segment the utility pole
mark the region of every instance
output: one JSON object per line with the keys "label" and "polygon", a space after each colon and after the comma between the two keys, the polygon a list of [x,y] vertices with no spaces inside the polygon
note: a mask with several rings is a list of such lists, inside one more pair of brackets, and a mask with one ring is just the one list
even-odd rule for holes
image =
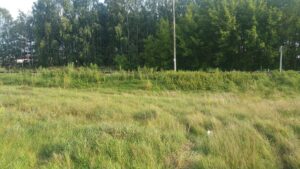
{"label": "utility pole", "polygon": [[280,72],[282,72],[283,62],[283,46],[281,46],[280,49]]}
{"label": "utility pole", "polygon": [[174,47],[174,70],[176,73],[177,69],[177,64],[176,49],[176,14],[175,7],[176,9],[175,4],[175,0],[173,0],[173,39],[174,45],[173,43]]}

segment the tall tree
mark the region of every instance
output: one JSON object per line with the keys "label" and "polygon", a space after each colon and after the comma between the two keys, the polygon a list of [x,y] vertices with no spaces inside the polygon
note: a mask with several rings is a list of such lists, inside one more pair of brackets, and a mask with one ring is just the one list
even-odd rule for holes
{"label": "tall tree", "polygon": [[151,67],[155,67],[161,69],[172,69],[173,61],[172,63],[173,58],[172,51],[172,45],[171,30],[171,26],[167,20],[163,19],[161,19],[158,25],[158,30],[155,36],[150,35],[145,41],[145,49],[144,53],[145,65]]}
{"label": "tall tree", "polygon": [[10,53],[11,48],[9,38],[10,40],[10,36],[9,32],[11,28],[12,20],[12,18],[8,10],[1,8],[0,9],[0,55],[1,65],[6,64],[6,61],[10,60],[11,56],[12,57]]}
{"label": "tall tree", "polygon": [[[172,69],[172,50],[172,0],[107,0],[103,3],[98,0],[39,0],[34,4],[32,14],[27,15],[20,13],[19,17],[13,21],[6,10],[0,9],[0,54],[1,58],[10,57],[19,57],[30,50],[42,66],[61,66],[70,63],[74,63],[79,66],[84,66],[92,63],[101,66],[120,66],[126,69],[135,69],[140,66],[155,67],[159,69]],[[300,33],[299,15],[300,0],[180,0],[176,0],[176,17],[178,32],[177,38],[178,42],[178,69],[193,70],[212,68],[220,68],[224,70],[249,70],[276,69],[278,65],[279,47],[284,44],[284,69],[300,69],[300,60],[295,57],[299,55]]]}

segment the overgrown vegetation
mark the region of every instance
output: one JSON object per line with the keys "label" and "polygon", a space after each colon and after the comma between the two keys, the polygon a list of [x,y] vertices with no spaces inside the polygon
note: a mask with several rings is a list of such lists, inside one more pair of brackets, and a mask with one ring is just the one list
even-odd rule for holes
{"label": "overgrown vegetation", "polygon": [[[39,88],[28,86],[9,86],[1,84],[0,89],[0,163],[1,169],[64,168],[76,168],[80,169],[97,168],[151,168],[206,169],[299,169],[300,165],[300,111],[300,95],[285,97],[276,96],[267,98],[251,94],[198,92],[133,90],[127,91],[118,91],[113,88],[83,89]],[[132,78],[136,76],[126,74],[120,75],[113,75],[109,78]],[[173,74],[168,72],[168,75],[181,75],[186,73]],[[42,80],[47,75],[39,75]],[[281,81],[284,85],[286,81]]]}
{"label": "overgrown vegetation", "polygon": [[100,71],[98,67],[94,65],[87,67],[76,67],[70,65],[64,68],[38,69],[17,69],[13,70],[1,69],[0,81],[0,165],[2,169],[51,168],[133,168],[224,169],[298,169],[300,165],[300,96],[300,74],[294,71],[284,72],[224,72],[217,70],[212,70],[208,72],[188,72],[154,71],[153,69],[141,68],[136,71]]}
{"label": "overgrown vegetation", "polygon": [[210,91],[233,92],[254,92],[266,94],[275,92],[290,93],[298,93],[300,90],[300,73],[294,71],[280,72],[276,71],[268,72],[241,72],[237,71],[233,72],[224,72],[217,70],[206,72],[192,72],[182,71],[178,72],[166,71],[154,71],[153,69],[141,68],[136,71],[114,71],[107,73],[99,70],[94,64],[89,67],[83,67],[75,68],[72,64],[67,67],[63,68],[58,68],[30,70],[18,69],[12,73],[3,73],[0,77],[0,83],[7,85],[22,85],[42,87],[78,88],[109,88],[135,90],[135,89],[148,90],[174,90],[197,91]]}
{"label": "overgrown vegetation", "polygon": [[[65,0],[38,0],[34,3],[32,12],[28,15],[21,12],[14,20],[6,9],[0,8],[0,65],[7,68],[0,68],[0,169],[7,169],[124,169],[285,169],[300,169],[300,72],[299,40],[300,20],[300,0],[176,0],[177,36],[177,59],[179,72],[167,71],[173,68],[173,48],[172,1],[165,0]],[[274,71],[278,66],[279,55],[278,50],[280,46],[284,55],[283,68],[290,71]]]}

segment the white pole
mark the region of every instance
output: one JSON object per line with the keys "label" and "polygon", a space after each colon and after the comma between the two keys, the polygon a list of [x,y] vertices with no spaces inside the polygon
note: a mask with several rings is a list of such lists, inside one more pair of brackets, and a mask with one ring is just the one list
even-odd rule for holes
{"label": "white pole", "polygon": [[280,72],[282,72],[283,62],[282,64],[283,60],[283,46],[281,46],[280,49]]}
{"label": "white pole", "polygon": [[177,69],[177,64],[176,49],[176,15],[175,11],[176,13],[175,8],[175,0],[173,0],[173,39],[174,45],[173,43],[174,47],[174,70],[176,73]]}

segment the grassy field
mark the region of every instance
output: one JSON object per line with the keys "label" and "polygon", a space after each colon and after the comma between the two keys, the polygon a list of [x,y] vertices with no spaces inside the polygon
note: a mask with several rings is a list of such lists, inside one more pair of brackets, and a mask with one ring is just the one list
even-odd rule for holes
{"label": "grassy field", "polygon": [[[262,84],[268,84],[268,79],[245,80],[240,82],[243,87],[239,87],[238,83],[225,82],[233,86],[225,88],[211,82],[211,89],[201,89],[197,87],[206,85],[204,81],[196,80],[194,85],[189,84],[185,81],[176,80],[175,76],[187,78],[188,73],[172,74],[172,81],[162,80],[156,76],[151,77],[145,74],[101,75],[92,74],[89,79],[99,78],[95,81],[86,80],[88,85],[84,87],[85,81],[79,87],[73,86],[75,78],[64,74],[48,76],[52,71],[43,74],[17,73],[0,75],[0,169],[33,169],[60,168],[64,169],[73,168],[83,169],[114,168],[162,169],[166,168],[199,169],[300,169],[300,99],[298,77],[297,73],[291,73],[293,78],[285,77],[289,74],[274,75],[277,83],[281,82],[282,86],[273,85],[269,90]],[[238,72],[231,75],[235,77],[240,74],[239,79],[251,79],[253,75],[243,76]],[[193,86],[184,91],[183,84]],[[205,76],[205,73],[196,73],[195,77]],[[63,77],[62,81],[53,81],[58,77]],[[170,88],[165,87],[170,83],[175,85]],[[218,77],[225,77],[224,73],[219,73]],[[89,76],[79,76],[78,79],[83,79]],[[88,86],[94,83],[101,87]],[[256,76],[269,77],[262,74]]]}

